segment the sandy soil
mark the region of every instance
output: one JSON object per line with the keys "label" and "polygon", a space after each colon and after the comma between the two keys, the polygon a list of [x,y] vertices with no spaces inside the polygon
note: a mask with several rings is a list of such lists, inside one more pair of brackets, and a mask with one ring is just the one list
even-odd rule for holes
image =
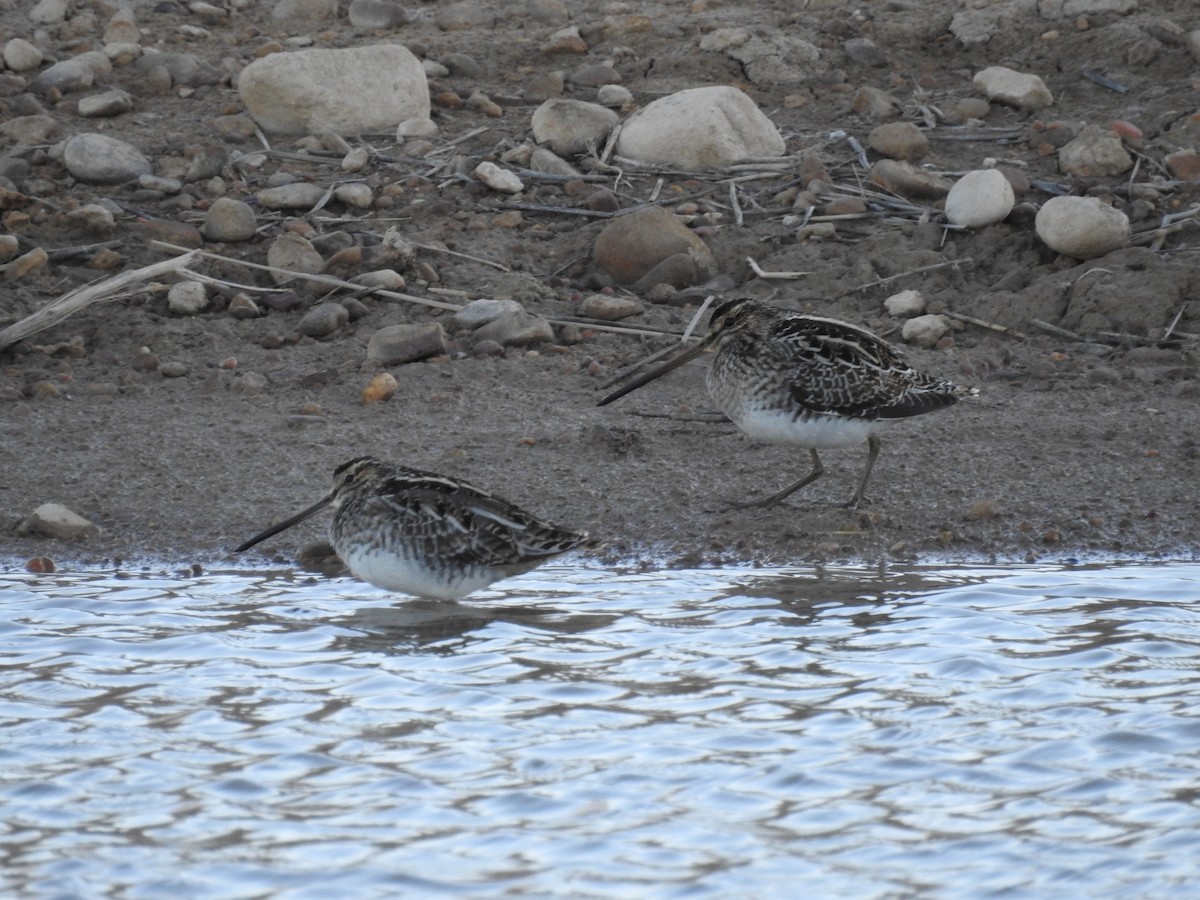
{"label": "sandy soil", "polygon": [[[211,309],[193,318],[170,315],[161,292],[96,305],[0,354],[0,554],[10,568],[42,553],[63,566],[149,560],[229,566],[235,544],[320,496],[336,463],[368,453],[472,480],[549,519],[592,532],[602,561],[790,563],[922,558],[1193,557],[1199,544],[1200,394],[1195,340],[1154,341],[1182,309],[1174,334],[1200,333],[1193,227],[1087,264],[1057,258],[1034,238],[1029,212],[1050,195],[1032,186],[1012,220],[977,233],[944,233],[937,223],[879,217],[839,223],[837,240],[798,242],[771,200],[796,174],[747,184],[743,228],[724,221],[704,234],[735,291],[864,325],[899,339],[881,301],[899,288],[918,288],[939,308],[992,321],[1018,332],[1001,333],[965,324],[937,349],[909,353],[919,367],[981,389],[974,401],[889,427],[866,509],[846,509],[866,451],[828,451],[826,476],[775,510],[729,510],[726,504],[774,491],[807,469],[807,452],[752,444],[727,423],[708,421],[701,360],[607,408],[594,406],[609,378],[662,345],[661,341],[572,328],[557,342],[480,359],[461,341],[448,356],[391,369],[401,387],[392,401],[364,406],[361,390],[376,370],[365,362],[366,341],[379,326],[439,317],[409,304],[363,297],[361,316],[327,340],[298,338],[300,308],[240,321],[225,310],[233,290],[216,292]],[[678,89],[721,82],[741,85],[784,131],[790,153],[812,149],[839,183],[855,182],[855,155],[825,137],[840,128],[863,139],[874,124],[849,111],[854,91],[865,85],[893,91],[917,122],[921,106],[972,96],[971,74],[997,62],[1042,75],[1058,100],[1042,117],[995,106],[972,141],[945,127],[933,131],[926,163],[948,174],[978,167],[987,156],[1013,160],[1036,182],[1109,197],[1135,214],[1135,231],[1151,230],[1161,215],[1195,206],[1196,184],[1171,181],[1161,159],[1189,142],[1197,105],[1196,60],[1156,22],[1200,29],[1200,14],[1189,1],[1145,3],[1132,15],[1060,20],[1016,15],[986,44],[964,46],[946,30],[956,3],[698,3],[568,4],[591,49],[587,56],[547,56],[537,48],[559,26],[533,13],[554,4],[495,4],[495,23],[449,32],[436,26],[437,4],[415,4],[415,21],[387,35],[360,35],[344,19],[287,28],[270,20],[267,2],[214,25],[171,3],[138,7],[146,37],[229,70],[270,40],[306,33],[321,47],[399,39],[433,60],[467,53],[483,74],[442,78],[432,89],[489,93],[505,114],[436,108],[443,141],[486,128],[456,147],[467,158],[491,157],[525,139],[534,104],[521,98],[532,75],[611,59],[639,103]],[[470,297],[511,297],[550,317],[571,316],[595,282],[588,258],[602,220],[526,210],[518,223],[497,224],[497,198],[460,181],[414,177],[429,167],[383,137],[371,140],[375,185],[402,184],[395,206],[361,214],[334,205],[308,218],[318,231],[347,230],[369,245],[391,224],[420,240],[509,265],[511,273],[445,254],[422,254],[438,285],[410,278],[411,294],[438,287]],[[75,185],[44,151],[32,154],[26,219],[4,221],[26,246],[66,247],[115,238],[129,268],[162,259],[148,244],[147,217],[197,224],[214,196],[207,182],[188,185],[188,203],[138,204],[131,189]],[[136,94],[136,111],[104,125],[156,158],[179,157],[214,142],[211,119],[241,110],[229,84],[149,94],[130,71],[117,69],[109,81]],[[1136,181],[1159,184],[1161,199],[1133,208],[1122,176],[1085,182],[1063,176],[1036,136],[1035,121],[1077,124],[1128,120],[1145,132]],[[703,31],[728,23],[797,30],[822,48],[827,70],[799,84],[754,83],[733,59],[695,50]],[[86,257],[64,257],[5,288],[0,327],[100,275]],[[58,501],[102,527],[102,535],[78,543],[16,534],[17,523],[47,501]],[[646,198],[657,184],[718,213],[728,194],[720,175],[633,173],[621,190]],[[97,197],[112,197],[133,210],[100,239],[71,225],[63,210]],[[248,197],[276,170],[293,171],[324,184],[338,174],[334,157],[315,164],[276,159],[244,182],[228,172],[228,193]],[[316,519],[246,555],[286,562],[325,526]],[[695,299],[681,305],[651,304],[628,324],[680,330],[695,310]],[[67,135],[99,127],[73,112],[78,95],[39,100]],[[866,33],[884,50],[887,66],[862,67],[841,54],[842,40]],[[285,221],[264,217],[261,241],[209,249],[259,263]],[[100,38],[107,15],[85,34],[48,29],[47,47],[63,56]],[[546,183],[524,199],[549,206],[579,206],[582,196]],[[210,261],[200,270],[253,285],[268,283],[265,275]],[[755,278],[746,256],[768,271],[806,271],[809,277],[783,282]],[[0,12],[5,36],[30,34],[23,10]],[[1130,88],[1119,94],[1080,76],[1089,65]],[[1049,336],[1033,318],[1077,330],[1085,341]],[[180,24],[203,24],[212,37],[184,40],[173,35]],[[1147,62],[1128,49],[1146,39],[1160,45]],[[599,27],[635,13],[651,27]],[[247,372],[266,376],[264,391],[245,391]],[[9,116],[23,110],[19,94],[1,98]],[[165,377],[166,363],[182,363],[186,375]],[[325,292],[300,288],[305,307]]]}

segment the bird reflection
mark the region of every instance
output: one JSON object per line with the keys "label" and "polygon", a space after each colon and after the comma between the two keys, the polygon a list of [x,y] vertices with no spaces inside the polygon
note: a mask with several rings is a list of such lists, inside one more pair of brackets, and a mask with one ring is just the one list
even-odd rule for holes
{"label": "bird reflection", "polygon": [[338,622],[355,632],[338,636],[333,643],[336,648],[357,651],[367,650],[385,653],[418,649],[450,654],[461,651],[481,636],[477,634],[493,623],[507,623],[534,630],[567,634],[576,634],[606,627],[618,619],[617,614],[571,613],[546,605],[498,604],[479,605],[457,601],[413,600],[401,606],[361,608]]}

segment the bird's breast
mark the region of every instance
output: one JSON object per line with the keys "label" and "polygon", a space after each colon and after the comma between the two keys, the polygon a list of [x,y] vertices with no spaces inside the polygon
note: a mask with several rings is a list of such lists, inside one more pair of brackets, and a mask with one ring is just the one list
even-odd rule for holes
{"label": "bird's breast", "polygon": [[480,567],[463,567],[439,564],[437,560],[413,557],[400,552],[353,546],[348,548],[337,548],[350,571],[359,579],[386,590],[435,599],[452,600],[464,597],[489,585],[499,577],[499,573]]}
{"label": "bird's breast", "polygon": [[878,421],[840,415],[806,412],[747,404],[731,410],[723,410],[743,433],[752,439],[768,443],[786,444],[815,449],[830,449],[852,447],[864,443],[878,426]]}

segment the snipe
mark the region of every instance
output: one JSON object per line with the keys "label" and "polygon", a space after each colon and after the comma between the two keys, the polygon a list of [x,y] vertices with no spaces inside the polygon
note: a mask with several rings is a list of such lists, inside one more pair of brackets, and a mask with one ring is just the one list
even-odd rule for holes
{"label": "snipe", "polygon": [[588,541],[587,535],[548,524],[509,502],[461,480],[403,466],[389,464],[372,457],[357,457],[335,468],[331,492],[310,507],[260,533],[237,548],[239,553],[331,506],[336,510],[329,532],[331,544],[354,576],[382,588],[434,599],[459,599],[504,578],[521,574]]}
{"label": "snipe", "polygon": [[809,449],[813,467],[808,474],[774,494],[739,506],[773,506],[822,475],[825,470],[817,450],[868,445],[867,466],[849,504],[860,505],[881,445],[874,432],[884,420],[914,416],[940,409],[975,391],[913,369],[890,344],[866,330],[838,320],[782,310],[751,298],[729,300],[714,309],[706,336],[692,348],[604,397],[598,405],[605,405],[671,371],[715,346],[716,352],[705,382],[714,404],[751,439]]}

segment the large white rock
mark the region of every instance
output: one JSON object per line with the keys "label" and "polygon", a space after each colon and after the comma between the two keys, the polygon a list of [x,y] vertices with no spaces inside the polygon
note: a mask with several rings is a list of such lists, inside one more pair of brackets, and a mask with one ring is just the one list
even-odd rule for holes
{"label": "large white rock", "polygon": [[974,87],[988,99],[1027,110],[1035,111],[1050,106],[1053,102],[1053,95],[1040,77],[1034,74],[1019,72],[1003,66],[992,66],[979,71],[973,78]]}
{"label": "large white rock", "polygon": [[1007,217],[1015,204],[1015,195],[1009,180],[997,169],[985,169],[968,172],[959,179],[950,190],[945,200],[945,213],[949,222],[956,225],[973,228],[981,227],[999,222]]}
{"label": "large white rock", "polygon": [[414,118],[429,119],[430,101],[426,77],[419,60],[405,47],[393,44],[340,49],[318,49],[272,54],[250,63],[240,72],[237,87],[249,112],[263,129],[276,134],[393,132],[401,121]]}
{"label": "large white rock", "polygon": [[13,37],[5,44],[3,50],[3,60],[6,67],[15,72],[23,72],[35,69],[42,64],[44,57],[42,51],[33,44],[23,38]]}
{"label": "large white rock", "polygon": [[949,331],[950,323],[946,316],[927,314],[908,319],[904,324],[901,330],[902,339],[906,342],[920,347],[931,348]]}
{"label": "large white rock", "polygon": [[690,170],[724,166],[745,158],[778,156],[784,153],[785,143],[777,128],[746,94],[731,86],[715,86],[684,90],[654,101],[630,117],[624,124],[617,146],[617,154],[644,163],[669,165]]}
{"label": "large white rock", "polygon": [[1125,246],[1129,238],[1130,224],[1125,214],[1094,197],[1059,196],[1048,200],[1037,214],[1035,220],[1035,229],[1038,236],[1047,246],[1059,253],[1080,259],[1089,259],[1098,257]]}
{"label": "large white rock", "polygon": [[531,121],[534,139],[540,144],[546,144],[554,153],[565,156],[582,153],[594,147],[599,150],[607,139],[609,134],[619,121],[616,113],[604,106],[583,101],[561,98],[552,98],[542,103],[534,112]]}
{"label": "large white rock", "polygon": [[74,136],[65,142],[62,159],[71,176],[82,182],[94,184],[115,184],[128,181],[152,172],[152,164],[136,147],[124,141],[102,134],[86,133]]}

